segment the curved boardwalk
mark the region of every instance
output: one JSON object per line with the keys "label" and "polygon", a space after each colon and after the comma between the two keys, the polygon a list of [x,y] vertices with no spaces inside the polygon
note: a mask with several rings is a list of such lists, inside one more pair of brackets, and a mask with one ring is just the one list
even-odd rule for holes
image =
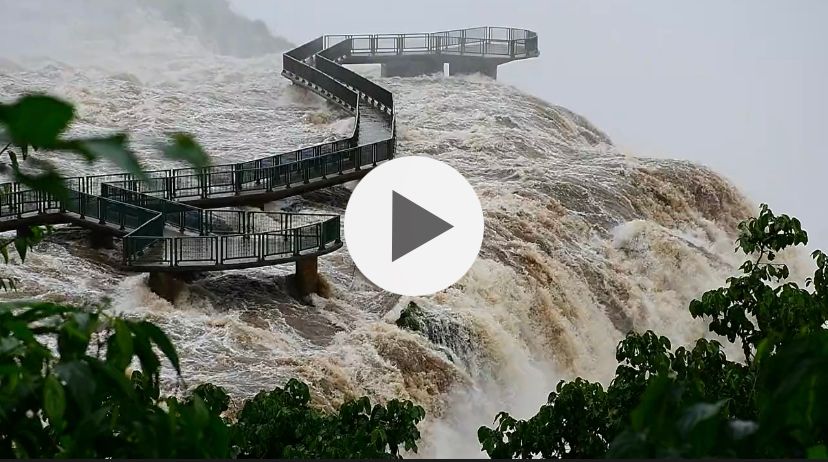
{"label": "curved boardwalk", "polygon": [[139,179],[129,173],[68,178],[71,196],[63,202],[13,183],[0,184],[0,231],[21,229],[29,225],[72,222],[96,231],[123,237],[123,265],[129,270],[141,272],[192,272],[254,267],[306,260],[341,248],[339,215],[209,210],[220,207],[255,205],[360,178],[378,163],[395,157],[396,131],[393,95],[389,91],[341,65],[349,63],[383,63],[383,75],[411,75],[441,71],[446,62],[454,73],[480,72],[494,76],[499,63],[538,56],[537,35],[527,30],[486,27],[422,34],[324,36],[289,51],[283,55],[283,76],[351,112],[356,119],[355,130],[349,138],[241,163],[218,165],[200,169],[184,168],[148,172],[148,179]]}

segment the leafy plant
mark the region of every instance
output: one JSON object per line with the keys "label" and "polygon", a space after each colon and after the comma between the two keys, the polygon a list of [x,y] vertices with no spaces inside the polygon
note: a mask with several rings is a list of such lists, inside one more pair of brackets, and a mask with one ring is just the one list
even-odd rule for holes
{"label": "leafy plant", "polygon": [[750,420],[734,418],[727,409],[737,398],[724,399],[713,402],[685,398],[686,385],[678,378],[661,375],[652,380],[642,397],[640,405],[632,412],[629,427],[617,436],[609,448],[608,457],[680,457],[803,458],[826,458],[826,430],[828,426],[828,396],[824,393],[828,386],[828,331],[806,333],[792,340],[772,355],[765,358],[754,387],[755,418]]}
{"label": "leafy plant", "polygon": [[146,321],[134,321],[108,315],[100,308],[71,307],[46,302],[20,301],[0,304],[0,458],[40,458],[63,457],[88,458],[179,458],[232,457],[373,458],[400,457],[403,450],[416,452],[420,434],[416,426],[424,417],[424,410],[409,401],[394,400],[373,406],[366,397],[344,403],[335,413],[325,413],[311,407],[308,385],[293,379],[282,388],[260,393],[244,404],[236,420],[222,419],[231,399],[222,388],[202,383],[185,399],[161,396],[161,364],[165,358],[180,376],[179,358],[173,344],[158,326]]}
{"label": "leafy plant", "polygon": [[717,340],[698,339],[692,349],[680,347],[673,351],[669,339],[651,332],[629,334],[618,344],[616,376],[605,391],[601,385],[580,379],[559,384],[539,413],[527,420],[518,420],[503,412],[496,416],[494,428],[481,427],[477,437],[490,457],[626,457],[788,457],[825,456],[828,433],[828,405],[825,392],[828,388],[828,333],[825,328],[828,315],[828,258],[821,250],[812,253],[817,269],[804,288],[789,280],[789,267],[777,261],[779,253],[788,247],[807,244],[807,235],[796,218],[775,214],[763,204],[759,216],[739,224],[738,248],[749,257],[741,267],[741,275],[729,278],[725,287],[709,291],[689,305],[692,316],[710,319],[709,330],[741,345],[745,358],[743,362],[729,360]]}
{"label": "leafy plant", "polygon": [[[179,358],[170,340],[157,326],[146,321],[132,321],[109,316],[100,309],[84,309],[45,302],[20,301],[0,304],[0,443],[0,456],[7,458],[88,457],[227,457],[229,432],[220,417],[197,394],[185,401],[160,397],[160,378],[161,362],[164,358],[180,373]],[[128,373],[134,363],[138,369]]]}
{"label": "leafy plant", "polygon": [[812,255],[817,265],[817,272],[805,284],[813,289],[800,288],[795,282],[785,282],[789,275],[788,266],[776,261],[778,253],[787,247],[807,243],[807,233],[801,229],[800,221],[785,215],[775,216],[767,205],[762,205],[759,217],[750,219],[740,224],[739,248],[748,255],[756,255],[755,259],[745,261],[741,267],[742,275],[728,279],[725,287],[705,293],[702,298],[691,303],[690,310],[693,316],[710,319],[709,330],[726,338],[731,342],[740,341],[746,357],[751,358],[760,344],[767,348],[772,349],[802,334],[823,330],[828,313],[826,273],[828,257],[818,249]]}
{"label": "leafy plant", "polygon": [[372,405],[367,397],[344,403],[336,414],[325,414],[310,407],[310,393],[307,385],[292,378],[283,388],[260,393],[246,402],[233,429],[233,440],[241,458],[398,458],[402,449],[416,452],[420,434],[416,426],[425,416],[423,408],[408,401],[393,400],[384,405]]}

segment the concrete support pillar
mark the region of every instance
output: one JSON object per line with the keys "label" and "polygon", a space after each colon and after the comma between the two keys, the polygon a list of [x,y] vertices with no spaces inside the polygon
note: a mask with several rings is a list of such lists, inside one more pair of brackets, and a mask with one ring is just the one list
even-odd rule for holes
{"label": "concrete support pillar", "polygon": [[450,75],[464,75],[479,73],[497,80],[497,72],[498,64],[485,59],[453,61],[449,63],[449,71]]}
{"label": "concrete support pillar", "polygon": [[90,246],[94,249],[114,249],[114,240],[112,234],[100,231],[91,231],[89,238],[90,242]]}
{"label": "concrete support pillar", "polygon": [[443,72],[443,60],[430,57],[418,58],[407,58],[396,61],[388,62],[382,64],[382,77],[412,77]]}
{"label": "concrete support pillar", "polygon": [[153,272],[149,274],[148,285],[151,291],[160,297],[172,303],[174,303],[179,294],[186,288],[188,279],[187,275],[182,275],[171,273]]}
{"label": "concrete support pillar", "polygon": [[294,279],[296,288],[300,296],[306,296],[312,293],[318,293],[319,289],[318,258],[314,257],[303,258],[296,261],[296,270]]}

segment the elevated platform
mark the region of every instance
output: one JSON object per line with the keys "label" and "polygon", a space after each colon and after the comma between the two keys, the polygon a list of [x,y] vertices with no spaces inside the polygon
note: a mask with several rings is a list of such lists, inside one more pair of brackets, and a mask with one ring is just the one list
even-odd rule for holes
{"label": "elevated platform", "polygon": [[326,45],[330,46],[343,41],[350,41],[350,52],[336,61],[341,64],[364,64],[377,63],[382,64],[382,77],[410,77],[426,74],[442,73],[447,63],[450,75],[480,73],[496,79],[498,66],[509,62],[538,56],[537,35],[533,32],[521,29],[490,27],[479,27],[431,33],[325,36]]}
{"label": "elevated platform", "polygon": [[128,173],[67,178],[72,195],[60,200],[13,183],[0,184],[0,231],[23,230],[30,226],[72,222],[100,234],[123,237],[123,267],[130,271],[155,273],[188,273],[245,268],[296,262],[299,292],[315,290],[316,258],[342,248],[340,218],[336,215],[251,212],[211,210],[218,207],[257,206],[282,198],[359,179],[379,163],[393,158],[396,151],[396,123],[393,93],[349,69],[342,64],[382,63],[384,76],[411,76],[441,71],[447,62],[451,74],[479,72],[496,78],[499,64],[538,56],[537,35],[531,31],[509,28],[484,27],[420,34],[322,36],[283,54],[283,76],[350,112],[357,121],[350,137],[240,163],[217,165],[199,169],[188,168],[151,171],[142,180]]}

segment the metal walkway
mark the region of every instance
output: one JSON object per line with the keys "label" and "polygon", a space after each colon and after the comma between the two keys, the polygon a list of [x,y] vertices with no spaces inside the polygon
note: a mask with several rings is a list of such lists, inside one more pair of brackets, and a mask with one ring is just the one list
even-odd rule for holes
{"label": "metal walkway", "polygon": [[392,93],[340,64],[403,61],[429,55],[434,62],[462,58],[463,67],[488,69],[504,62],[538,56],[537,34],[520,29],[486,27],[424,34],[323,36],[283,54],[283,76],[347,110],[357,119],[351,137],[246,162],[199,168],[185,168],[151,171],[144,180],[130,174],[96,175],[66,179],[72,195],[66,201],[23,188],[19,183],[0,184],[0,231],[16,230],[32,225],[70,222],[102,232],[123,236],[123,264],[128,271],[147,272],[209,271],[279,264],[328,253],[342,247],[339,215],[209,210],[220,207],[254,205],[361,178],[378,163],[395,157],[396,127]]}

